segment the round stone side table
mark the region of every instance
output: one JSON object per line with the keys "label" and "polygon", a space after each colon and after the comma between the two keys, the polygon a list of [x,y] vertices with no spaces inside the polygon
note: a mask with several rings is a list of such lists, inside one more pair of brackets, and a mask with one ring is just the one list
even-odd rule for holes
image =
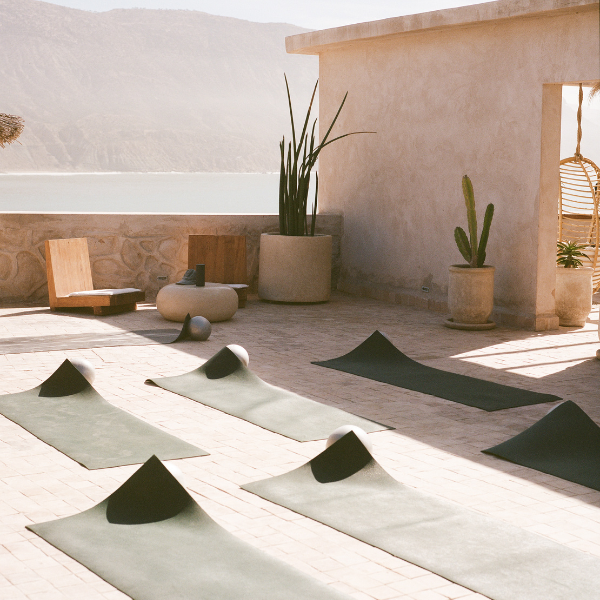
{"label": "round stone side table", "polygon": [[234,289],[223,284],[207,283],[203,286],[170,284],[162,288],[159,292],[156,299],[156,305],[159,312],[165,319],[182,323],[189,312],[191,317],[201,316],[212,322],[224,321],[230,319],[235,313],[238,307],[238,296]]}

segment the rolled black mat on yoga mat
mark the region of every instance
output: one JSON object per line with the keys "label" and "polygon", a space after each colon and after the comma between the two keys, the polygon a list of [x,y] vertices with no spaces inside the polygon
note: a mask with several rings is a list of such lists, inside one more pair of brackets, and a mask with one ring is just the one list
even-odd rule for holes
{"label": "rolled black mat on yoga mat", "polygon": [[108,498],[94,507],[76,515],[26,527],[85,566],[109,583],[136,600],[351,600],[347,596],[315,580],[232,535],[210,518],[156,457],[152,457]]}
{"label": "rolled black mat on yoga mat", "polygon": [[178,335],[174,338],[165,342],[169,344],[183,341],[192,340],[191,335],[190,328],[191,316],[189,312],[185,318],[183,322],[182,328]]}
{"label": "rolled black mat on yoga mat", "polygon": [[441,370],[423,365],[411,359],[396,348],[386,336],[376,330],[371,336],[351,352],[338,358],[311,363],[321,366],[361,376],[369,379],[420,392],[466,405],[490,411],[556,401],[562,399],[556,396],[529,391]]}
{"label": "rolled black mat on yoga mat", "polygon": [[354,433],[350,432],[305,465],[286,474],[247,484],[241,487],[266,499],[363,541],[494,600],[597,600],[600,593],[600,560],[490,517],[473,511],[451,502],[408,487],[393,479],[373,458]]}
{"label": "rolled black mat on yoga mat", "polygon": [[208,453],[174,436],[160,430],[107,402],[69,361],[65,360],[59,368],[41,385],[29,391],[0,396],[0,413],[40,439],[89,469],[95,469],[142,463],[155,454],[166,460],[208,455]]}
{"label": "rolled black mat on yoga mat", "polygon": [[379,431],[392,428],[329,406],[308,399],[286,390],[268,384],[251,372],[229,348],[225,347],[196,370],[179,376],[151,379],[145,381],[252,423],[274,432],[299,441],[308,441],[327,438],[334,430],[343,425],[355,425],[367,432]]}
{"label": "rolled black mat on yoga mat", "polygon": [[571,401],[567,401],[554,408],[539,421],[513,438],[482,452],[600,491],[600,428],[578,405]]}

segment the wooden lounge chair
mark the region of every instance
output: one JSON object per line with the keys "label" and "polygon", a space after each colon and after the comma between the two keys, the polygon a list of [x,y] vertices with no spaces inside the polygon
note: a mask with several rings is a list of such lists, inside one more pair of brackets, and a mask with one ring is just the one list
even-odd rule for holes
{"label": "wooden lounge chair", "polygon": [[51,311],[63,308],[93,308],[94,315],[107,315],[136,310],[136,303],[144,301],[146,295],[143,291],[133,288],[109,290],[94,290],[92,279],[87,238],[47,240],[45,244],[49,297]]}

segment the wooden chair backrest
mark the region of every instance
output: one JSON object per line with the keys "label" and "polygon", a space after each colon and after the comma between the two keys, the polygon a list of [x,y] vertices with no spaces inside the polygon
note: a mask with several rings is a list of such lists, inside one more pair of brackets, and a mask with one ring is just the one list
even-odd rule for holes
{"label": "wooden chair backrest", "polygon": [[86,238],[46,240],[45,245],[49,295],[51,304],[58,297],[63,297],[73,292],[90,290],[94,289],[93,285],[87,240]]}
{"label": "wooden chair backrest", "polygon": [[188,239],[188,269],[194,269],[197,264],[205,264],[205,279],[210,282],[231,284],[236,283],[247,284],[246,247],[246,237],[233,235],[203,235],[191,234]]}

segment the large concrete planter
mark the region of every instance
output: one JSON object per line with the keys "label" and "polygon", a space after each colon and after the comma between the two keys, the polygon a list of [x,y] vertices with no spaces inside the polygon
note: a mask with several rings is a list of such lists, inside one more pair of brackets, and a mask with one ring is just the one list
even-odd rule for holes
{"label": "large concrete planter", "polygon": [[495,268],[491,266],[486,266],[479,268],[471,268],[465,265],[454,265],[449,268],[448,304],[451,316],[444,324],[452,328],[474,330],[494,328],[495,324],[489,320],[493,309],[494,287],[494,276]]}
{"label": "large concrete planter", "polygon": [[559,266],[556,270],[555,305],[555,310],[558,317],[560,326],[572,326],[583,327],[592,307],[592,277],[593,267],[567,268]]}
{"label": "large concrete planter", "polygon": [[330,235],[307,236],[287,236],[276,234],[262,234],[260,242],[258,295],[261,299],[285,302],[320,302],[329,300],[331,289],[332,239]]}

